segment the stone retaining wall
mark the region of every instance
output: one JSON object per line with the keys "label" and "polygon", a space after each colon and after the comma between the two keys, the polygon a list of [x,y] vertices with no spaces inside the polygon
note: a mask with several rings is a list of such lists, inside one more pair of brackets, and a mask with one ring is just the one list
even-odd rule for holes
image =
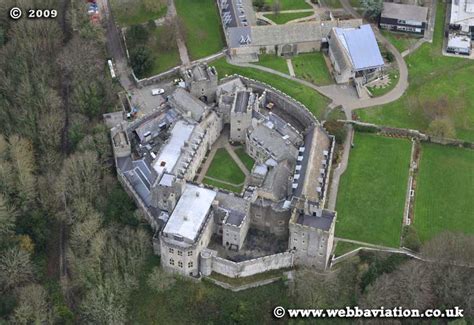
{"label": "stone retaining wall", "polygon": [[250,260],[239,262],[235,262],[215,256],[212,260],[212,271],[226,276],[232,278],[241,277],[245,277],[273,270],[284,268],[288,268],[293,266],[293,253],[289,252],[277,253],[279,254],[270,255]]}

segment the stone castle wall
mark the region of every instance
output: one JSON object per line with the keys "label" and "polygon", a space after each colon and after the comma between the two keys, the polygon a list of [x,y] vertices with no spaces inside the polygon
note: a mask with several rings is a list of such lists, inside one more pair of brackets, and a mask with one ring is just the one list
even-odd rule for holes
{"label": "stone castle wall", "polygon": [[273,270],[284,268],[288,268],[293,266],[293,253],[288,252],[278,253],[279,254],[270,255],[242,262],[235,262],[215,256],[212,259],[212,271],[232,278],[252,276],[253,275]]}

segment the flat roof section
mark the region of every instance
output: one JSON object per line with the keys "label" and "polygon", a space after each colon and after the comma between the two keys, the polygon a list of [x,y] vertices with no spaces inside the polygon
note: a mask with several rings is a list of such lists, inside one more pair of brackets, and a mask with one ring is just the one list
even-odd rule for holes
{"label": "flat roof section", "polygon": [[155,161],[153,167],[160,177],[164,171],[171,172],[175,166],[181,154],[181,150],[184,145],[186,141],[188,141],[194,129],[195,125],[189,124],[182,120],[178,120],[171,131],[171,135],[167,144],[163,146],[163,147]]}
{"label": "flat roof section", "polygon": [[189,184],[187,184],[184,191],[170,217],[163,231],[165,234],[179,236],[193,243],[197,237],[202,226],[206,222],[206,217],[217,194],[215,191]]}
{"label": "flat roof section", "polygon": [[335,215],[335,213],[328,210],[319,210],[316,212],[317,216],[311,215],[307,215],[301,212],[298,217],[296,222],[299,224],[326,231],[329,231],[333,222]]}

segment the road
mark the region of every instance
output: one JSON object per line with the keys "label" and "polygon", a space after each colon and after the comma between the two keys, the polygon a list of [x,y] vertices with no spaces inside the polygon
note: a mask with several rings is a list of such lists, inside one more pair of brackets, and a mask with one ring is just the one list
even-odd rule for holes
{"label": "road", "polygon": [[127,59],[122,41],[121,35],[114,21],[112,12],[109,4],[109,0],[98,0],[97,2],[101,12],[103,21],[104,21],[106,30],[106,44],[109,55],[111,56],[115,65],[116,73],[124,90],[129,90],[134,88],[134,83],[130,77],[132,73],[131,69],[129,68]]}

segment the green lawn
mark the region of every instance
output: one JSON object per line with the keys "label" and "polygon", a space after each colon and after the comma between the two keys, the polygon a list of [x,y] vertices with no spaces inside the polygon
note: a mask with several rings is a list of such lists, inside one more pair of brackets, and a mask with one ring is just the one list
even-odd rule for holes
{"label": "green lawn", "polygon": [[[172,68],[181,64],[179,53],[177,46],[171,49],[166,51],[162,49],[156,45],[152,47],[155,57],[152,69],[149,76],[152,76],[168,70]],[[162,30],[159,26],[154,34],[154,37],[159,38],[162,32]]]}
{"label": "green lawn", "polygon": [[261,55],[259,56],[259,60],[257,64],[263,66],[279,71],[286,74],[289,74],[288,67],[285,59],[282,57],[270,54],[265,54],[267,55]]}
{"label": "green lawn", "polygon": [[207,172],[206,176],[210,177],[230,183],[237,185],[242,184],[245,180],[245,176],[236,163],[229,154],[225,148],[221,148],[217,150],[215,155]]}
{"label": "green lawn", "polygon": [[382,35],[392,43],[397,49],[401,54],[403,52],[418,41],[418,38],[412,37],[408,35],[403,34],[399,34],[392,32],[384,30],[381,30]]}
{"label": "green lawn", "polygon": [[328,6],[330,8],[342,8],[342,6],[339,0],[323,0],[324,4]]}
{"label": "green lawn", "polygon": [[336,209],[338,213],[336,229],[336,236],[376,244],[394,247],[399,247],[407,182],[408,180],[411,144],[408,140],[388,138],[366,133],[355,133],[354,147],[351,151],[347,169],[341,178],[338,192]]}
{"label": "green lawn", "polygon": [[235,149],[235,152],[240,159],[250,172],[255,162],[253,158],[248,155],[243,147],[242,147]]}
{"label": "green lawn", "polygon": [[336,257],[339,256],[343,255],[356,249],[360,247],[360,245],[348,242],[338,241],[336,245],[336,246],[334,254]]}
{"label": "green lawn", "polygon": [[389,84],[385,87],[368,87],[369,91],[371,92],[373,97],[378,97],[384,95],[390,91],[397,85],[399,77],[399,73],[397,69],[396,71],[392,71],[388,74],[390,79]]}
{"label": "green lawn", "polygon": [[295,13],[290,13],[270,14],[266,14],[265,17],[271,20],[277,24],[285,24],[290,21],[301,18],[310,16],[314,13],[310,12],[297,12]]}
{"label": "green lawn", "polygon": [[414,226],[421,240],[424,241],[445,230],[474,234],[474,150],[450,147],[423,143],[419,171],[417,178],[417,186],[415,207]]}
{"label": "green lawn", "polygon": [[186,43],[189,54],[192,60],[202,58],[211,55],[220,51],[225,47],[221,24],[216,2],[213,0],[175,0],[175,3],[178,15],[182,18],[186,29]]}
{"label": "green lawn", "polygon": [[[307,4],[304,0],[279,0],[280,2],[280,10],[286,10],[305,9],[311,9],[311,6]],[[266,4],[270,6],[271,9],[273,7],[272,6],[275,1],[276,0],[265,0]]]}
{"label": "green lawn", "polygon": [[214,187],[227,190],[231,192],[237,193],[241,193],[242,189],[243,189],[243,185],[239,186],[235,186],[224,183],[210,179],[205,177],[203,181],[203,183],[211,186]]}
{"label": "green lawn", "polygon": [[141,24],[146,23],[150,20],[155,20],[165,15],[167,11],[167,6],[163,6],[163,7],[156,11],[151,11],[146,8],[141,1],[132,2],[128,5],[126,5],[119,3],[119,0],[112,0],[111,4],[114,16],[117,23],[121,26],[129,26],[137,24]]}
{"label": "green lawn", "polygon": [[315,52],[313,53],[301,54],[293,58],[292,61],[296,76],[306,80],[317,85],[327,85],[333,83],[333,80],[330,74],[325,61],[323,54],[320,52]]}
{"label": "green lawn", "polygon": [[433,109],[440,110],[453,121],[456,129],[456,137],[465,140],[474,141],[474,61],[461,58],[448,57],[442,56],[441,51],[443,40],[443,26],[445,10],[445,4],[439,2],[437,13],[435,32],[433,44],[424,43],[417,51],[406,58],[409,69],[409,90],[398,100],[387,105],[356,111],[361,120],[377,124],[398,127],[417,129],[427,131],[430,121],[430,116],[434,116]]}
{"label": "green lawn", "polygon": [[278,89],[304,104],[317,118],[321,117],[329,102],[328,99],[309,87],[304,86],[294,81],[255,69],[235,66],[228,64],[224,58],[211,62],[216,68],[221,78],[227,75],[238,74],[250,78],[264,82]]}
{"label": "green lawn", "polygon": [[159,266],[159,258],[155,256],[150,258],[147,268],[142,274],[138,288],[130,295],[129,324],[232,324],[236,323],[247,324],[267,324],[273,322],[272,313],[273,308],[278,305],[289,307],[289,300],[286,286],[281,281],[268,285],[235,293],[204,281],[196,283],[188,280],[179,279],[170,290],[162,293],[156,293],[147,285],[146,280],[153,266]]}

